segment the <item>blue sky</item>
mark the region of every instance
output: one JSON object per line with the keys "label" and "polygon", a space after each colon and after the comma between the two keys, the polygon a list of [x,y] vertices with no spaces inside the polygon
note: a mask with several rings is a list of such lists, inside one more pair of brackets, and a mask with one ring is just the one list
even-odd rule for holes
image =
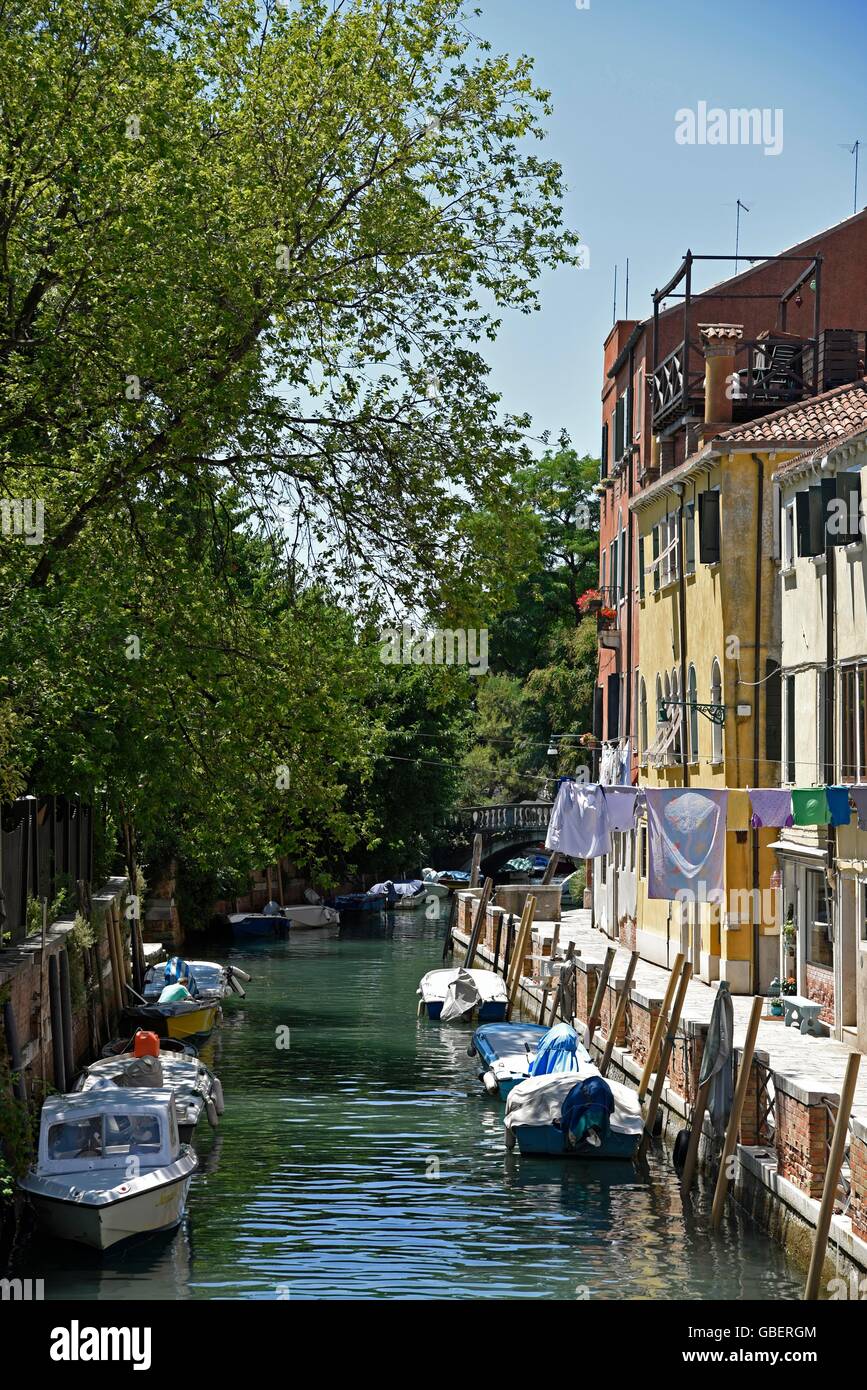
{"label": "blue sky", "polygon": [[[663,0],[590,0],[590,9],[578,10],[574,0],[480,0],[483,15],[469,20],[474,31],[490,39],[496,52],[527,53],[535,59],[537,83],[551,91],[554,109],[546,152],[562,164],[567,185],[566,218],[588,245],[590,268],[553,273],[543,280],[541,313],[506,317],[499,341],[488,353],[495,385],[508,411],[529,410],[538,429],[567,429],[580,451],[598,453],[602,342],[612,323],[614,265],[619,264],[618,317],[624,317],[624,263],[630,258],[630,316],[645,316],[653,289],[671,277],[686,249],[711,254],[734,252],[736,198],[751,207],[741,222],[741,251],[777,252],[852,213],[854,161],[842,144],[867,139],[867,10],[864,1],[752,0]],[[675,112],[704,101],[712,108],[782,108],[784,147],[776,157],[748,145],[679,145],[675,140]],[[867,207],[867,145],[861,151],[858,204]]]}

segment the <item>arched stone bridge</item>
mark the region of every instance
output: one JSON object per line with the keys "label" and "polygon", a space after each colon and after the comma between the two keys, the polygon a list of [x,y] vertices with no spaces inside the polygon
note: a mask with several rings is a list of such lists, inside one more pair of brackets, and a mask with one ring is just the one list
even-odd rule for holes
{"label": "arched stone bridge", "polygon": [[544,842],[554,802],[521,802],[463,808],[455,813],[454,822],[467,837],[468,853],[466,868],[470,867],[473,836],[478,833],[482,835],[482,869],[493,873],[509,859],[516,856],[520,850],[533,851],[539,849]]}

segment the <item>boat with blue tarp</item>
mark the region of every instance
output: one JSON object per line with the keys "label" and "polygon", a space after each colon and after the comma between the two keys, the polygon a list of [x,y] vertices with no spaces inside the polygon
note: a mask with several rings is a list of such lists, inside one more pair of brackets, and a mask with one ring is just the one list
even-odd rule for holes
{"label": "boat with blue tarp", "polygon": [[644,1123],[636,1093],[624,1085],[603,1078],[594,1063],[581,1063],[577,1072],[558,1072],[529,1076],[512,1089],[506,1101],[505,1140],[508,1151],[518,1146],[521,1154],[601,1160],[624,1160],[634,1157],[641,1139]]}
{"label": "boat with blue tarp", "polygon": [[590,1055],[581,1043],[577,1033],[568,1023],[560,1023],[551,1028],[527,1023],[501,1023],[482,1026],[474,1033],[469,1055],[478,1055],[484,1065],[479,1077],[488,1092],[506,1099],[514,1087],[530,1075],[577,1072],[580,1065],[591,1061]]}

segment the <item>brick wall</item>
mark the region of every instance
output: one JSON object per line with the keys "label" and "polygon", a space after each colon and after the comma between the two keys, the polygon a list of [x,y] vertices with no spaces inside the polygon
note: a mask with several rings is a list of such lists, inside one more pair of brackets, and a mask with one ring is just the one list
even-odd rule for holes
{"label": "brick wall", "polygon": [[853,1116],[850,1150],[851,1182],[852,1186],[849,1212],[851,1216],[853,1233],[863,1240],[867,1240],[867,1123]]}
{"label": "brick wall", "polygon": [[822,1008],[819,1016],[822,1021],[832,1026],[834,1022],[834,982],[833,971],[807,963],[805,967],[805,983],[807,997],[816,1002],[821,1002]]}
{"label": "brick wall", "polygon": [[775,1108],[775,1140],[779,1174],[808,1195],[817,1199],[821,1197],[825,1174],[827,1146],[831,1132],[830,1118],[822,1100],[826,1098],[836,1105],[840,1097],[817,1088],[811,1089],[809,1082],[796,1082],[775,1072],[773,1078],[776,1093]]}

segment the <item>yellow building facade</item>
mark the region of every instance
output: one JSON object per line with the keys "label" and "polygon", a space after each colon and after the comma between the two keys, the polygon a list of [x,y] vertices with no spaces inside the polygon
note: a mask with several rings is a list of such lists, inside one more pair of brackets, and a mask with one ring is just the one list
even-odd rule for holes
{"label": "yellow building facade", "polygon": [[776,570],[779,537],[773,470],[798,450],[780,450],[775,416],[716,434],[675,469],[644,490],[632,503],[639,534],[639,668],[636,679],[640,783],[648,788],[702,787],[740,792],[729,798],[724,903],[683,903],[648,898],[647,821],[638,827],[637,946],[643,956],[669,967],[681,950],[703,980],[726,979],[736,994],[765,989],[778,970],[780,921],[776,854],[768,848],[780,832],[750,828],[746,787],[778,787],[780,767],[779,595]]}

